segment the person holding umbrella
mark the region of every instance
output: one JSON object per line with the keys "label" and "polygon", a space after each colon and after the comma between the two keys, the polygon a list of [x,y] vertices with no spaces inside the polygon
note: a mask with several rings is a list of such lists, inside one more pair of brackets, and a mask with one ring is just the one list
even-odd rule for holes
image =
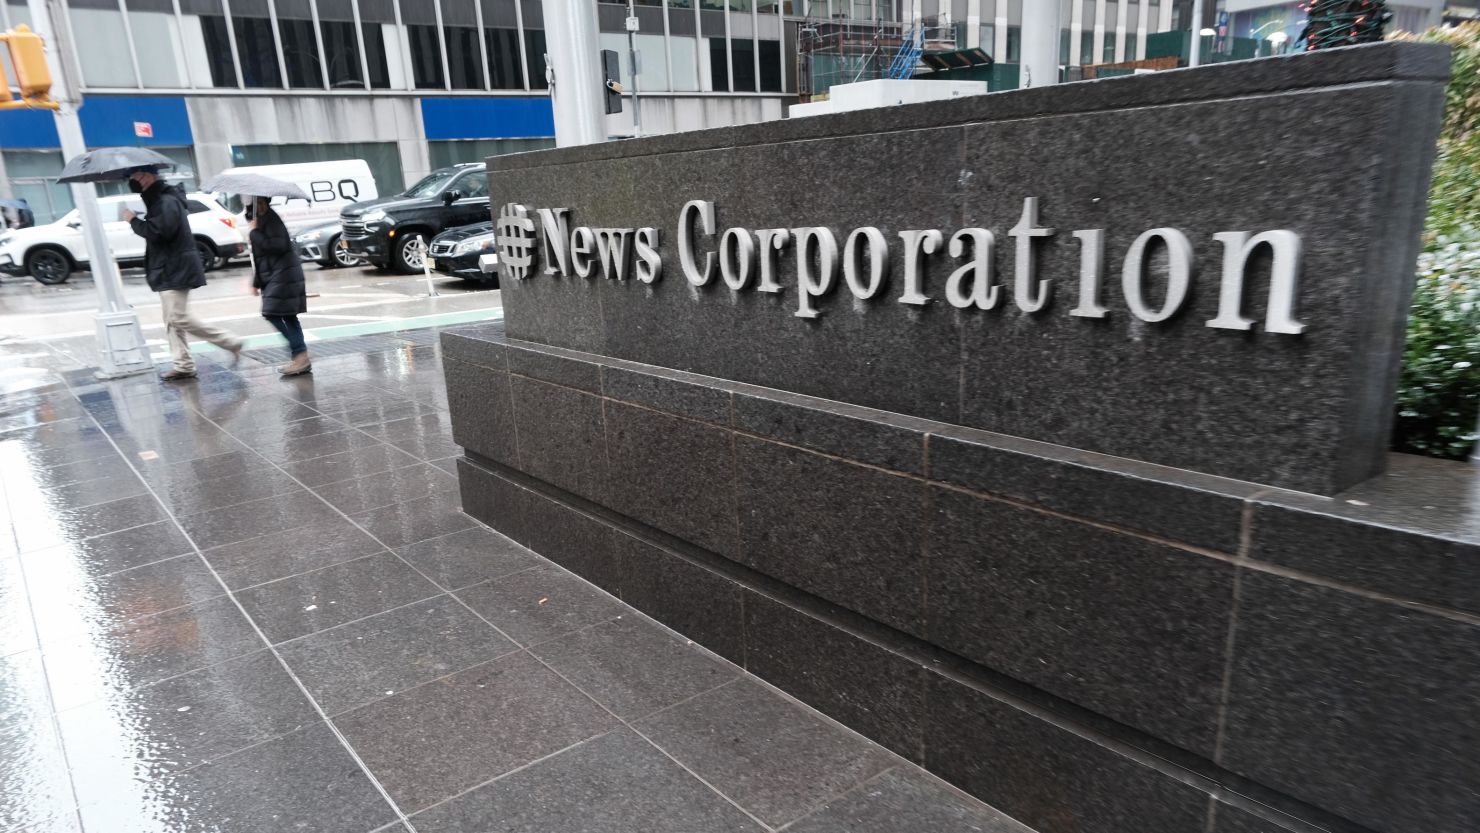
{"label": "person holding umbrella", "polygon": [[282,218],[272,207],[269,197],[278,196],[308,200],[308,196],[297,185],[257,174],[228,172],[213,178],[202,187],[207,191],[235,193],[253,199],[248,205],[248,216],[251,221],[250,244],[254,275],[253,292],[262,298],[262,316],[287,340],[291,361],[277,369],[283,377],[291,377],[311,372],[311,364],[298,316],[306,311],[306,282],[298,252]]}
{"label": "person holding umbrella", "polygon": [[130,225],[134,233],[146,240],[145,266],[148,286],[160,296],[168,339],[173,357],[173,368],[159,377],[164,381],[178,381],[196,378],[196,366],[188,345],[187,335],[193,335],[232,353],[234,362],[239,358],[243,343],[240,337],[208,325],[191,315],[188,309],[189,291],[206,285],[204,270],[188,221],[188,209],[183,189],[166,183],[158,174],[159,166],[139,166],[127,172],[130,190],[142,195],[147,214],[142,217],[127,209],[120,214]]}

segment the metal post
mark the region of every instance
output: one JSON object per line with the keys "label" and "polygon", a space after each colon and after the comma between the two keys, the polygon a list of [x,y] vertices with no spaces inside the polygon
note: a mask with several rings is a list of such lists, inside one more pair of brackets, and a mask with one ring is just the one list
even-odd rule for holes
{"label": "metal post", "polygon": [[603,77],[597,33],[596,5],[588,0],[542,0],[549,58],[553,69],[552,98],[558,147],[598,143],[606,139]]}
{"label": "metal post", "polygon": [[635,36],[639,27],[635,9],[635,0],[628,0],[628,17],[626,26],[629,44],[629,64],[634,123],[634,134],[640,136],[642,131],[641,126],[640,106],[638,80],[639,69],[638,64],[638,53],[635,46]]}
{"label": "metal post", "polygon": [[1189,67],[1195,67],[1200,64],[1201,56],[1201,46],[1203,23],[1203,0],[1194,0],[1192,8],[1191,41],[1189,56]]}
{"label": "metal post", "polygon": [[[122,281],[108,245],[94,185],[90,183],[70,184],[75,205],[79,212],[84,242],[95,284],[99,293],[99,313],[95,316],[101,360],[98,377],[115,378],[148,371],[152,365],[137,315],[125,299]],[[28,4],[35,31],[44,39],[53,76],[52,95],[61,105],[55,115],[55,123],[64,159],[70,159],[87,151],[78,113],[81,102],[80,74],[62,0],[29,0]]]}
{"label": "metal post", "polygon": [[1060,32],[1061,4],[1056,0],[1040,0],[1023,4],[1023,17],[1021,31],[1021,67],[1020,88],[1041,87],[1058,83],[1058,59]]}

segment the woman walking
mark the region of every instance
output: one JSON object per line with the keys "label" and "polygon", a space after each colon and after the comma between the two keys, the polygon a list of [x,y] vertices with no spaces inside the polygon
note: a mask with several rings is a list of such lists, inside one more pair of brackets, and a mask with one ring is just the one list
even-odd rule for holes
{"label": "woman walking", "polygon": [[277,369],[283,377],[295,376],[310,372],[311,366],[298,316],[306,311],[305,278],[297,251],[281,217],[273,210],[267,198],[257,197],[254,201],[250,242],[255,260],[254,293],[262,297],[262,315],[286,338],[292,357],[291,362]]}

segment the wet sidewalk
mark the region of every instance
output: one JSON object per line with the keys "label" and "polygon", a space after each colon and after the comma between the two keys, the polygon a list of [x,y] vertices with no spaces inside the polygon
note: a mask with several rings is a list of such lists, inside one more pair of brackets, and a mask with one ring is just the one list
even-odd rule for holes
{"label": "wet sidewalk", "polygon": [[57,376],[55,385],[0,396],[0,831],[118,833],[372,833],[725,831],[1018,833],[1024,829],[461,513],[438,346],[424,337],[393,350],[324,356],[312,376],[287,381],[253,360],[234,370],[206,361],[199,382],[165,387],[149,376],[100,385],[78,370]]}

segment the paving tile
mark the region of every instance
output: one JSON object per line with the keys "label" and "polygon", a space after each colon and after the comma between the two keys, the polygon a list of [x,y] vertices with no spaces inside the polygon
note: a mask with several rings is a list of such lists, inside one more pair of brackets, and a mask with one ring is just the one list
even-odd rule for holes
{"label": "paving tile", "polygon": [[263,468],[240,474],[206,480],[194,479],[176,479],[156,486],[156,493],[160,500],[176,516],[190,515],[293,492],[301,488],[295,480],[278,470]]}
{"label": "paving tile", "polygon": [[919,769],[903,765],[889,771],[870,782],[788,827],[788,833],[894,833],[898,831],[929,831],[933,833],[1034,833],[1031,829],[983,803],[961,793]]}
{"label": "paving tile", "polygon": [[230,588],[235,590],[292,576],[382,552],[386,549],[366,533],[337,514],[294,529],[264,535],[204,551],[203,555]]}
{"label": "paving tile", "polygon": [[368,426],[416,416],[436,411],[429,405],[409,400],[384,403],[374,403],[369,405],[351,408],[335,414],[340,419],[354,426]]}
{"label": "paving tile", "polygon": [[66,813],[74,804],[65,760],[50,717],[50,708],[40,656],[37,652],[31,651],[0,658],[0,830],[24,829],[49,832],[57,828],[45,823]]}
{"label": "paving tile", "polygon": [[[187,432],[167,433],[163,429],[152,438],[133,433],[118,436],[119,445],[127,456],[136,460],[152,454],[154,460],[168,464],[186,462],[243,450],[243,445],[236,439],[220,429],[207,423]],[[170,426],[169,431],[175,430],[176,426]]]}
{"label": "paving tile", "polygon": [[128,793],[160,777],[193,767],[318,722],[317,712],[270,651],[262,651],[58,713],[57,718],[80,803],[87,804]]}
{"label": "paving tile", "polygon": [[406,813],[413,813],[582,740],[604,733],[616,725],[614,718],[526,653],[517,653],[401,693],[334,719],[373,773]]}
{"label": "paving tile", "polygon": [[341,511],[350,514],[371,510],[457,488],[457,478],[433,466],[422,464],[395,469],[378,474],[318,487],[315,492]]}
{"label": "paving tile", "polygon": [[602,705],[624,720],[635,720],[716,687],[739,676],[741,670],[634,613],[534,647],[530,651]]}
{"label": "paving tile", "polygon": [[397,552],[408,562],[444,588],[455,590],[524,570],[545,563],[529,550],[501,534],[477,525],[472,528],[398,548]]}
{"label": "paving tile", "polygon": [[[115,477],[126,477],[134,473],[128,461],[118,454],[45,469],[33,469],[25,476],[30,482],[51,487],[60,487],[93,480]],[[17,470],[6,467],[8,473]]]}
{"label": "paving tile", "polygon": [[454,475],[458,475],[457,460],[461,455],[460,447],[453,445],[454,453],[446,457],[429,460],[430,464],[442,469]]}
{"label": "paving tile", "polygon": [[259,438],[253,445],[254,450],[277,463],[299,462],[378,445],[378,441],[362,432],[350,428],[338,431],[297,438],[287,437],[274,440]]}
{"label": "paving tile", "polygon": [[157,501],[150,495],[138,495],[91,506],[16,517],[12,519],[20,552],[27,552],[42,549],[71,541],[77,541],[162,520],[165,516]]}
{"label": "paving tile", "polygon": [[295,830],[317,833],[365,833],[396,821],[396,814],[327,726],[321,723],[168,778],[141,790],[112,797],[103,803],[82,805],[82,814],[87,830],[129,833],[278,833]]}
{"label": "paving tile", "polygon": [[119,451],[107,436],[98,436],[76,442],[56,445],[41,441],[11,441],[0,443],[0,458],[9,470],[15,471],[18,466],[32,471],[80,463],[88,461],[118,457]]}
{"label": "paving tile", "polygon": [[455,491],[446,491],[352,515],[354,521],[389,547],[396,548],[477,526],[477,522],[462,512],[459,494]]}
{"label": "paving tile", "polygon": [[255,426],[271,426],[270,430],[281,435],[297,434],[303,436],[314,432],[310,426],[299,427],[299,423],[324,419],[318,412],[302,404],[281,396],[261,397],[255,395],[251,398],[228,403],[202,405],[199,409],[202,414],[240,439],[252,434]]}
{"label": "paving tile", "polygon": [[450,596],[443,595],[282,644],[279,651],[327,714],[337,714],[518,650],[517,646]]}
{"label": "paving tile", "polygon": [[236,597],[273,644],[286,641],[437,595],[441,591],[393,555],[386,553],[332,566],[239,591]]}
{"label": "paving tile", "polygon": [[408,441],[428,437],[450,437],[451,433],[450,417],[445,413],[433,411],[416,416],[381,423],[361,428],[383,442],[395,445]]}
{"label": "paving tile", "polygon": [[621,729],[594,739],[414,816],[411,820],[420,833],[466,833],[497,830],[501,833],[548,833],[552,831],[586,831],[606,833],[641,830],[645,833],[758,833],[765,829],[630,730]]}
{"label": "paving tile", "polygon": [[893,765],[896,759],[881,748],[833,724],[751,680],[741,679],[637,723],[635,727],[693,772],[767,824],[778,827],[808,813]]}
{"label": "paving tile", "polygon": [[159,484],[176,481],[191,482],[234,476],[243,476],[248,472],[271,467],[271,462],[251,450],[243,449],[181,463],[172,463],[156,460],[138,462],[141,474],[149,482]]}
{"label": "paving tile", "polygon": [[421,462],[411,455],[387,445],[372,441],[371,445],[337,454],[285,464],[283,469],[308,487],[316,487],[331,483],[358,478]]}
{"label": "paving tile", "polygon": [[93,576],[100,576],[160,561],[193,552],[193,546],[172,520],[164,520],[66,544],[31,554],[33,562],[43,553],[51,553]]}
{"label": "paving tile", "polygon": [[627,608],[620,602],[581,579],[555,566],[542,566],[470,587],[456,593],[474,610],[516,641],[526,646],[534,645],[620,616]]}
{"label": "paving tile", "polygon": [[88,564],[74,561],[75,552],[67,546],[25,554],[22,558],[31,597],[45,602],[32,606],[37,627],[43,635],[66,632],[83,627],[95,631],[216,598],[226,592],[202,559],[193,553],[104,575],[93,575]]}
{"label": "paving tile", "polygon": [[37,645],[28,595],[26,589],[21,562],[18,558],[0,558],[0,657],[34,649]]}
{"label": "paving tile", "polygon": [[131,471],[59,486],[47,486],[42,477],[32,476],[33,489],[15,489],[9,496],[11,512],[17,515],[37,513],[44,514],[81,508],[144,494],[149,490],[146,484]]}
{"label": "paving tile", "polygon": [[339,517],[338,513],[308,493],[300,491],[284,495],[280,495],[195,514],[177,517],[181,526],[200,549],[204,550],[253,538],[263,534],[291,530],[317,522]]}
{"label": "paving tile", "polygon": [[107,440],[107,436],[99,429],[93,420],[85,418],[72,418],[5,430],[0,428],[0,447],[13,446],[42,446],[51,447],[73,445]]}
{"label": "paving tile", "polygon": [[259,636],[229,597],[219,598],[113,626],[90,626],[83,622],[76,629],[44,635],[42,646],[48,665],[48,672],[56,708],[68,708],[251,653],[263,647]]}

